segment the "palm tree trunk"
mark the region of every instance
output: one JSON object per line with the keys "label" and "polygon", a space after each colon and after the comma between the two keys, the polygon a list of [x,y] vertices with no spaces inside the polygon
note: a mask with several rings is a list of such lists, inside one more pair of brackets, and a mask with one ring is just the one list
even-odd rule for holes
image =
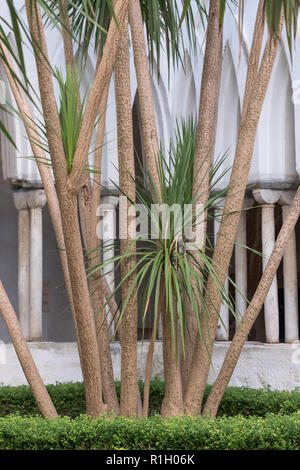
{"label": "palm tree trunk", "polygon": [[230,345],[223,364],[217,378],[205,404],[203,412],[204,416],[216,416],[219,405],[235,368],[243,347],[254,323],[258,316],[279,266],[290,236],[294,229],[300,214],[300,189],[299,187],[286,219],[277,238],[274,248],[252,300],[246,311]]}
{"label": "palm tree trunk", "polygon": [[[133,131],[131,101],[130,74],[129,40],[128,27],[128,16],[121,26],[121,38],[115,64],[115,88],[117,115],[118,137],[119,177],[120,190],[126,195],[129,200],[135,201],[135,185],[134,180],[135,176]],[[137,408],[137,319],[138,315],[137,302],[137,298],[134,299],[134,292],[130,294],[134,278],[133,274],[122,286],[122,302],[125,303],[129,294],[130,297],[125,309],[121,323],[121,390],[120,405],[121,415],[126,416],[131,416],[136,414]],[[134,256],[127,257],[121,263],[121,274],[123,278],[130,270],[134,268],[136,261]],[[129,250],[135,253],[136,247],[132,239],[129,238],[120,240],[122,254]],[[121,221],[124,214],[120,214]]]}
{"label": "palm tree trunk", "polygon": [[[96,275],[91,277],[90,283],[91,299],[95,320],[98,346],[101,370],[104,401],[109,410],[113,410],[118,415],[120,411],[119,408],[119,403],[116,391],[110,347],[109,331],[105,314],[102,308],[105,302],[105,297],[109,297],[111,293],[106,293],[104,284],[106,282],[101,273],[96,273]],[[88,255],[89,267],[92,269],[96,266],[101,264],[99,248],[99,241],[96,228],[97,224],[96,216],[98,205],[100,204],[101,188],[101,176],[102,150],[105,130],[106,112],[108,98],[109,86],[107,86],[99,107],[100,115],[97,131],[95,146],[96,148],[94,158],[94,180],[91,195],[91,199],[86,211],[87,228],[86,239],[86,246]],[[92,249],[92,255],[88,253]],[[97,249],[99,254],[95,255]]]}
{"label": "palm tree trunk", "polygon": [[34,362],[23,334],[15,312],[11,304],[1,281],[0,282],[0,311],[8,329],[12,341],[24,373],[31,389],[40,411],[44,418],[57,418],[57,413],[50,397],[46,389],[42,379]]}
{"label": "palm tree trunk", "polygon": [[[163,325],[163,351],[164,369],[165,389],[165,393],[161,408],[161,414],[163,418],[166,418],[184,415],[183,400],[183,396],[180,361],[179,347],[177,347],[178,341],[174,344],[172,340],[171,328],[174,327],[175,333],[178,337],[177,324],[172,325],[172,321],[169,314],[163,309],[162,315]],[[176,302],[174,302],[174,310],[176,313]],[[160,292],[164,292],[163,288]],[[161,305],[165,305],[163,301]]]}
{"label": "palm tree trunk", "polygon": [[151,375],[152,371],[153,359],[155,347],[155,340],[157,336],[157,334],[159,318],[158,317],[156,328],[153,328],[152,334],[148,350],[146,362],[145,375],[144,385],[143,402],[143,412],[142,410],[143,417],[147,418],[149,413],[149,401],[150,393]]}
{"label": "palm tree trunk", "polygon": [[159,144],[152,91],[150,77],[149,66],[145,42],[144,31],[141,9],[139,0],[129,0],[129,18],[132,36],[135,67],[137,77],[139,98],[143,136],[143,140],[147,164],[147,169],[150,179],[150,185],[154,199],[158,202],[160,201],[160,187],[157,166],[157,157],[159,153]]}
{"label": "palm tree trunk", "polygon": [[80,231],[78,219],[78,206],[77,195],[59,190],[58,194],[60,203],[65,240],[74,304],[76,307],[76,317],[82,353],[83,369],[83,377],[85,386],[87,414],[97,416],[103,413],[104,409],[102,398],[102,390],[101,373],[97,342],[95,323],[91,306],[82,248]]}
{"label": "palm tree trunk", "polygon": [[[114,20],[109,29],[104,55],[97,73],[89,96],[84,115],[70,174],[67,170],[54,93],[51,73],[48,65],[49,59],[40,8],[37,4],[33,6],[31,0],[26,0],[27,17],[34,49],[41,98],[51,157],[61,212],[67,257],[74,301],[79,338],[82,355],[82,366],[86,395],[87,413],[93,416],[101,414],[104,410],[102,395],[101,372],[98,352],[95,323],[92,312],[85,269],[78,218],[77,194],[90,144],[93,126],[99,107],[102,95],[109,81],[115,58],[117,47],[117,42],[119,35]],[[117,17],[122,20],[124,14],[127,9],[127,1],[121,2],[119,0]]]}
{"label": "palm tree trunk", "polygon": [[[219,0],[211,0],[208,22],[205,53],[202,77],[196,144],[196,148],[194,164],[194,174],[193,191],[197,198],[197,204],[206,204],[209,198],[210,186],[210,175],[214,153],[220,87],[222,66],[223,28],[220,24],[220,4]],[[182,361],[182,375],[183,389],[185,390],[189,374],[195,344],[198,332],[198,325],[193,311],[191,306],[188,301],[187,310],[187,322],[188,332],[186,340],[186,349],[185,356]],[[207,228],[207,218],[205,215],[202,228],[203,233],[204,247],[201,248],[205,250],[205,244]],[[194,291],[198,297],[196,285],[194,285]],[[199,312],[201,309],[201,304],[198,298]],[[201,265],[201,260],[197,256],[197,260]]]}
{"label": "palm tree trunk", "polygon": [[[243,111],[236,153],[222,219],[213,256],[213,262],[215,263],[217,275],[221,285],[224,285],[232,254],[249,173],[255,140],[257,128],[269,82],[278,46],[278,40],[269,39],[267,43],[258,74],[253,87],[251,87],[252,81],[248,80],[249,89],[245,90],[247,109]],[[210,357],[212,353],[218,320],[218,313],[220,309],[221,300],[216,282],[210,277],[207,284],[205,299],[208,312],[207,325],[203,332],[204,340],[207,347],[203,346],[198,336],[194,352],[190,375],[185,396],[185,410],[187,414],[193,414],[200,411],[204,391],[210,367]],[[255,56],[259,56],[261,42],[254,42],[252,51],[256,51]],[[257,16],[257,28],[263,31],[263,17]],[[247,98],[249,92],[251,98]]]}

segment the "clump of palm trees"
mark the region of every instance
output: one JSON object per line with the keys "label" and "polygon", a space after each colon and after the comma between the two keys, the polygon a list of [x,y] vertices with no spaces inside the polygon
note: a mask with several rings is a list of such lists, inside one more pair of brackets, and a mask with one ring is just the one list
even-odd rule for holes
{"label": "clump of palm trees", "polygon": [[[142,311],[146,314],[150,296],[154,296],[154,328],[146,376],[148,383],[151,369],[151,350],[154,346],[156,327],[161,316],[163,327],[163,344],[166,391],[162,407],[163,417],[200,413],[213,350],[221,303],[227,301],[223,293],[245,194],[258,123],[282,32],[285,27],[290,48],[296,32],[299,1],[285,0],[279,1],[259,0],[250,56],[237,146],[228,190],[224,191],[225,205],[215,248],[210,254],[205,243],[207,222],[216,198],[210,195],[214,174],[213,159],[222,64],[224,14],[228,1],[210,0],[208,12],[200,0],[194,8],[190,1],[130,0],[108,1],[26,0],[27,26],[19,18],[12,0],[6,0],[11,14],[10,30],[18,47],[11,46],[6,25],[0,25],[0,58],[41,175],[60,253],[76,334],[86,394],[87,413],[95,417],[109,410],[125,416],[147,414],[147,386],[143,409],[137,386],[137,296],[142,295]],[[157,240],[145,239],[141,249],[138,239],[122,240],[119,254],[113,261],[120,262],[122,303],[119,310],[105,280],[96,233],[96,211],[101,195],[101,163],[109,85],[114,70],[115,76],[115,91],[118,129],[119,191],[129,199],[129,207],[140,201],[149,211],[152,204],[192,204],[191,216],[194,226],[199,222],[195,205],[202,204],[203,246],[194,251],[187,249],[172,225],[169,240],[164,239],[160,218]],[[153,59],[159,64],[161,46],[165,46],[170,67],[181,63],[182,26],[187,28],[191,49],[197,54],[194,16],[196,9],[207,29],[198,121],[180,124],[168,156],[162,155],[156,124],[150,77]],[[204,408],[204,415],[214,416],[249,332],[260,310],[300,212],[300,194],[298,190],[259,285],[236,332],[221,370]],[[0,283],[0,310],[8,325],[22,365],[44,417],[56,417],[56,412],[36,370],[32,366],[20,329],[14,329],[16,322],[3,287]],[[133,131],[130,91],[130,41],[132,45],[137,81],[146,165],[142,188],[135,174]],[[105,309],[106,304],[119,313],[118,328],[121,345],[121,398],[119,406],[115,388]],[[74,62],[74,48],[81,47],[83,59],[94,38],[97,65],[94,79],[84,98],[80,98],[80,76]],[[46,28],[50,23],[60,30],[64,45],[66,74],[53,69],[48,56]],[[23,49],[23,37],[29,41],[34,53],[39,86],[40,106],[27,78]],[[96,133],[93,170],[89,169],[89,157],[94,129]],[[35,119],[29,106],[34,103],[42,108],[42,122]],[[59,81],[60,103],[55,101],[54,80]],[[242,29],[243,0],[239,4]],[[269,35],[265,41],[264,33],[267,26]],[[86,275],[86,252],[89,267]]]}

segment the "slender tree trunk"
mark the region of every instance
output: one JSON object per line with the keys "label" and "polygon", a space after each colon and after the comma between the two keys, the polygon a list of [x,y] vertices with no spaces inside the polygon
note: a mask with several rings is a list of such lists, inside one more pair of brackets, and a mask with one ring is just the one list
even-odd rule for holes
{"label": "slender tree trunk", "polygon": [[[91,277],[90,283],[91,299],[95,318],[97,338],[101,368],[103,392],[105,402],[109,410],[114,410],[117,415],[120,413],[119,404],[115,386],[114,375],[110,347],[110,343],[109,332],[105,312],[102,308],[105,302],[105,298],[109,298],[111,293],[106,281],[100,272]],[[99,242],[96,229],[97,223],[96,214],[99,203],[100,205],[101,187],[101,174],[102,150],[104,139],[107,103],[108,99],[109,86],[107,86],[100,105],[100,114],[96,137],[94,163],[94,179],[90,203],[86,211],[87,223],[87,238],[86,245],[88,254],[89,266],[92,269],[96,266],[101,264],[99,248]],[[105,286],[110,291],[106,292]],[[115,309],[115,305],[111,308]],[[88,253],[92,250],[91,254]]]}
{"label": "slender tree trunk", "polygon": [[98,352],[94,319],[92,313],[85,270],[78,219],[77,195],[73,188],[66,190],[66,183],[68,176],[63,145],[61,137],[60,128],[53,87],[52,78],[47,61],[48,55],[41,14],[39,6],[32,8],[31,1],[27,0],[26,5],[28,22],[34,47],[41,99],[52,161],[61,213],[63,229],[75,310],[80,345],[82,356],[82,369],[85,385],[87,413],[93,416],[103,413],[104,409],[102,399],[101,374]]}
{"label": "slender tree trunk", "polygon": [[[101,373],[97,343],[95,324],[92,312],[85,270],[78,219],[77,193],[80,185],[80,181],[86,160],[91,140],[93,124],[96,118],[102,95],[108,83],[114,63],[119,35],[114,21],[110,24],[105,50],[89,96],[83,118],[72,167],[69,175],[67,170],[54,93],[51,73],[48,62],[48,54],[40,8],[37,4],[33,6],[30,0],[26,0],[27,17],[34,48],[41,98],[51,157],[57,188],[57,192],[60,205],[70,277],[76,314],[76,318],[82,355],[82,367],[86,393],[87,413],[91,415],[98,415],[103,412],[104,408],[102,400]],[[127,10],[127,0],[123,2],[118,1],[116,12],[118,19],[122,21],[124,15]]]}
{"label": "slender tree trunk", "polygon": [[32,357],[25,339],[15,312],[11,304],[1,281],[0,282],[0,311],[8,329],[12,341],[24,373],[31,389],[40,411],[44,418],[57,418],[57,413],[36,366]]}
{"label": "slender tree trunk", "polygon": [[[131,101],[129,45],[128,23],[128,16],[121,26],[122,34],[116,59],[115,70],[115,88],[117,115],[118,131],[119,182],[121,191],[126,195],[129,200],[135,201],[135,185],[134,180],[135,176],[134,155],[133,132]],[[134,274],[122,285],[122,303],[126,302],[129,294],[130,297],[125,309],[121,323],[121,390],[120,407],[122,416],[128,416],[135,415],[137,410],[137,318],[138,314],[137,307],[137,298],[134,299],[134,291],[130,295]],[[121,274],[123,278],[135,265],[136,261],[134,255],[126,258],[121,262]],[[133,252],[136,250],[135,244],[132,239],[129,238],[120,240],[122,254],[129,250]],[[120,214],[122,220],[123,214]],[[125,228],[127,232],[127,226]]]}
{"label": "slender tree trunk", "polygon": [[[165,310],[162,312],[163,328],[163,349],[164,369],[165,389],[165,393],[161,409],[161,414],[163,418],[178,416],[182,416],[184,412],[183,401],[183,393],[182,386],[180,362],[179,347],[177,347],[178,341],[173,345],[171,331],[172,325],[170,315]],[[175,322],[173,326],[176,335],[178,336],[178,328]],[[174,310],[176,313],[176,304],[174,301]]]}
{"label": "slender tree trunk", "polygon": [[203,412],[204,416],[216,416],[219,405],[238,361],[243,347],[254,323],[258,316],[279,266],[291,234],[292,233],[299,218],[300,212],[300,189],[299,187],[293,202],[290,208],[288,216],[283,224],[275,244],[274,248],[252,300],[246,311],[230,345],[223,364],[217,378],[205,404]]}
{"label": "slender tree trunk", "polygon": [[81,239],[78,217],[78,212],[77,195],[59,191],[59,196],[68,262],[74,302],[76,309],[76,317],[82,351],[83,373],[86,394],[87,414],[95,416],[103,413],[104,409],[102,398],[102,392],[101,373],[97,342],[95,324],[90,299],[82,250]]}
{"label": "slender tree trunk", "polygon": [[194,194],[199,194],[198,203],[206,203],[209,197],[210,185],[210,173],[212,166],[214,153],[219,97],[222,67],[223,28],[220,25],[220,4],[219,0],[211,0],[208,21],[205,54],[203,68],[200,99],[196,141],[196,148],[194,164],[194,173],[193,190]]}
{"label": "slender tree trunk", "polygon": [[[220,87],[222,67],[223,28],[220,24],[220,0],[211,0],[208,22],[204,62],[202,77],[197,130],[195,159],[194,162],[194,171],[193,192],[197,200],[196,204],[206,204],[209,198],[210,186],[210,175],[213,162],[214,152]],[[182,375],[183,389],[185,390],[189,374],[195,344],[198,333],[198,327],[194,312],[188,301],[187,310],[187,319],[188,333],[186,339],[186,349],[185,356],[182,361]],[[207,227],[207,216],[205,214],[202,229],[204,246],[201,248],[205,250]],[[199,298],[198,301],[199,311],[201,311],[201,304]],[[194,291],[198,297],[197,288],[194,284]],[[198,263],[202,264],[200,257],[197,257]],[[195,284],[193,280],[190,281]]]}
{"label": "slender tree trunk", "polygon": [[160,186],[157,168],[157,159],[159,152],[159,144],[152,91],[150,77],[149,65],[145,42],[143,22],[139,0],[129,0],[129,18],[132,36],[135,67],[138,85],[139,100],[141,113],[141,118],[143,134],[143,140],[147,163],[147,169],[150,179],[150,184],[154,200],[159,202],[161,198],[160,191]]}
{"label": "slender tree trunk", "polygon": [[143,402],[143,417],[148,417],[149,411],[149,402],[150,390],[151,378],[153,359],[155,347],[155,342],[157,335],[157,333],[159,318],[158,319],[156,329],[153,328],[152,335],[148,350],[146,362],[145,375],[144,385]]}
{"label": "slender tree trunk", "polygon": [[[99,313],[99,310],[103,308],[104,300],[103,295],[99,287],[98,278],[96,282],[97,286],[95,291],[92,295],[92,302],[95,318],[97,339],[101,369],[102,384],[103,390],[104,401],[107,407],[107,411],[114,411],[117,416],[120,412],[119,403],[116,391],[110,345],[108,327],[105,312]],[[91,281],[91,290],[93,285]]]}
{"label": "slender tree trunk", "polygon": [[[224,285],[228,271],[237,230],[250,168],[258,123],[268,86],[278,46],[278,40],[268,40],[254,87],[245,90],[247,109],[243,112],[235,158],[231,176],[229,190],[227,195],[222,219],[213,256],[213,262],[215,263],[217,275],[222,285]],[[210,276],[207,285],[205,299],[208,312],[207,325],[203,332],[204,340],[207,347],[203,346],[198,336],[194,352],[191,369],[185,396],[185,410],[188,415],[200,412],[203,395],[210,367],[210,357],[212,353],[215,335],[218,322],[218,313],[220,309],[221,300],[216,283]],[[253,44],[253,50],[258,51],[260,45],[259,41]],[[256,19],[263,29],[263,17]],[[249,91],[251,98],[247,98]],[[251,84],[251,80],[247,82]]]}

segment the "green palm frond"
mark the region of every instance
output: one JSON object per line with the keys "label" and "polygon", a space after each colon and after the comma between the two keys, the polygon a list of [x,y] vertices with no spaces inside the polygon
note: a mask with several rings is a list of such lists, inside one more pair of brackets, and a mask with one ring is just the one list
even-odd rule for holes
{"label": "green palm frond", "polygon": [[[195,20],[195,12],[199,14],[203,24],[204,24],[207,13],[202,1],[198,0],[191,1],[187,0],[153,0],[150,2],[146,0],[140,0],[142,15],[146,30],[150,60],[152,65],[156,61],[158,65],[160,63],[161,49],[165,48],[169,65],[176,62],[181,59],[181,50],[187,48],[196,52],[197,46]],[[189,43],[184,45],[182,33],[182,27],[185,22]]]}
{"label": "green palm frond", "polygon": [[287,39],[288,41],[290,52],[292,52],[292,43],[296,36],[297,30],[298,16],[300,4],[300,0],[265,0],[265,6],[266,18],[269,29],[271,31],[272,35],[277,36],[279,32],[280,19],[282,10],[284,11],[284,16]]}
{"label": "green palm frond", "polygon": [[[154,301],[154,331],[160,314],[160,300],[163,296],[165,312],[170,319],[171,331],[174,348],[178,346],[178,335],[180,335],[182,345],[184,350],[187,333],[187,300],[189,301],[196,319],[200,336],[204,340],[204,328],[212,312],[205,299],[207,278],[211,277],[214,281],[221,299],[229,306],[231,312],[235,315],[232,299],[226,294],[218,276],[218,267],[213,263],[210,253],[211,249],[208,243],[208,249],[199,248],[191,249],[185,234],[185,224],[190,223],[194,227],[203,222],[204,213],[208,212],[210,218],[214,218],[213,211],[217,199],[225,195],[227,188],[210,197],[206,204],[201,207],[200,211],[191,211],[188,217],[181,220],[174,214],[165,225],[162,217],[155,217],[155,238],[148,233],[137,236],[136,250],[133,250],[134,240],[124,253],[116,252],[114,256],[101,265],[88,270],[88,276],[94,275],[100,269],[104,270],[110,265],[114,265],[117,271],[122,261],[128,257],[134,256],[136,260],[135,266],[123,276],[112,295],[116,295],[128,279],[133,279],[130,291],[120,307],[120,322],[131,296],[139,296],[142,313],[143,325],[143,331],[149,310],[150,298]],[[188,204],[195,206],[201,194],[201,183],[197,189],[196,197],[192,190],[194,157],[195,153],[195,126],[192,119],[186,123],[177,124],[177,129],[174,141],[171,145],[167,157],[160,154],[157,160],[161,198],[160,203],[165,204],[169,207],[176,204],[182,209]],[[153,215],[153,207],[155,203],[151,191],[144,186],[145,177],[140,182],[134,178],[137,202],[146,209],[148,221]],[[215,177],[223,161],[222,158],[211,173],[211,180]],[[206,318],[204,322],[200,318],[200,309]],[[111,246],[104,245],[103,251],[110,250]]]}
{"label": "green palm frond", "polygon": [[[202,1],[198,0],[193,1],[193,7],[189,0],[182,0],[178,1],[172,0],[140,0],[142,15],[145,26],[149,50],[149,55],[152,65],[155,59],[159,65],[162,47],[166,47],[165,48],[170,66],[171,59],[174,63],[181,55],[181,46],[190,47],[196,50],[195,12],[199,13],[203,23],[206,16],[206,11]],[[72,34],[82,49],[85,56],[93,39],[95,51],[101,53],[105,44],[106,35],[111,19],[114,15],[114,12],[111,0],[68,0],[68,6],[71,23]],[[57,19],[58,17],[58,9],[60,0],[48,0],[46,3]],[[183,44],[182,26],[185,21],[189,41],[189,45]],[[45,0],[39,0],[40,2],[45,3]]]}
{"label": "green palm frond", "polygon": [[[82,52],[82,58],[86,57],[88,49],[93,39],[94,42],[95,52],[102,54],[105,43],[108,30],[111,19],[113,18],[117,21],[116,17],[115,17],[113,5],[111,0],[68,0],[67,4],[71,27],[71,32],[72,37],[80,47]],[[46,3],[50,12],[50,19],[53,24],[57,26],[62,27],[59,11],[61,4],[61,0],[47,0]],[[44,11],[47,17],[49,17],[48,11],[44,7]]]}
{"label": "green palm frond", "polygon": [[66,74],[66,78],[64,78],[63,74],[58,68],[56,72],[56,77],[59,85],[60,93],[60,103],[59,113],[61,129],[61,134],[64,147],[68,171],[71,171],[82,121],[86,96],[83,99],[81,104],[79,86],[80,80],[75,76],[73,71],[71,68],[67,68]]}

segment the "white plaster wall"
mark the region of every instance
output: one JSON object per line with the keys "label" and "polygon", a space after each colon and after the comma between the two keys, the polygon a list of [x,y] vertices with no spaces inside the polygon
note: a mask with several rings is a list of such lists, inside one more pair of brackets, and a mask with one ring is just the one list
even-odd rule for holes
{"label": "white plaster wall", "polygon": [[[229,385],[234,386],[256,388],[262,388],[269,386],[275,390],[293,390],[300,385],[300,345],[277,344],[273,345],[250,342],[246,344]],[[45,384],[54,384],[58,382],[71,382],[82,381],[82,375],[80,369],[76,343],[29,343],[29,347]],[[27,383],[19,363],[12,344],[0,345],[0,384],[5,385],[15,386]],[[217,342],[215,346],[213,356],[214,369],[211,369],[208,382],[213,383],[220,368],[229,346],[229,342]],[[154,356],[152,377],[163,378],[162,343],[157,341]],[[138,346],[138,376],[143,379],[149,342],[145,341],[142,345],[141,341]],[[111,347],[115,378],[120,380],[120,343],[112,343]]]}

